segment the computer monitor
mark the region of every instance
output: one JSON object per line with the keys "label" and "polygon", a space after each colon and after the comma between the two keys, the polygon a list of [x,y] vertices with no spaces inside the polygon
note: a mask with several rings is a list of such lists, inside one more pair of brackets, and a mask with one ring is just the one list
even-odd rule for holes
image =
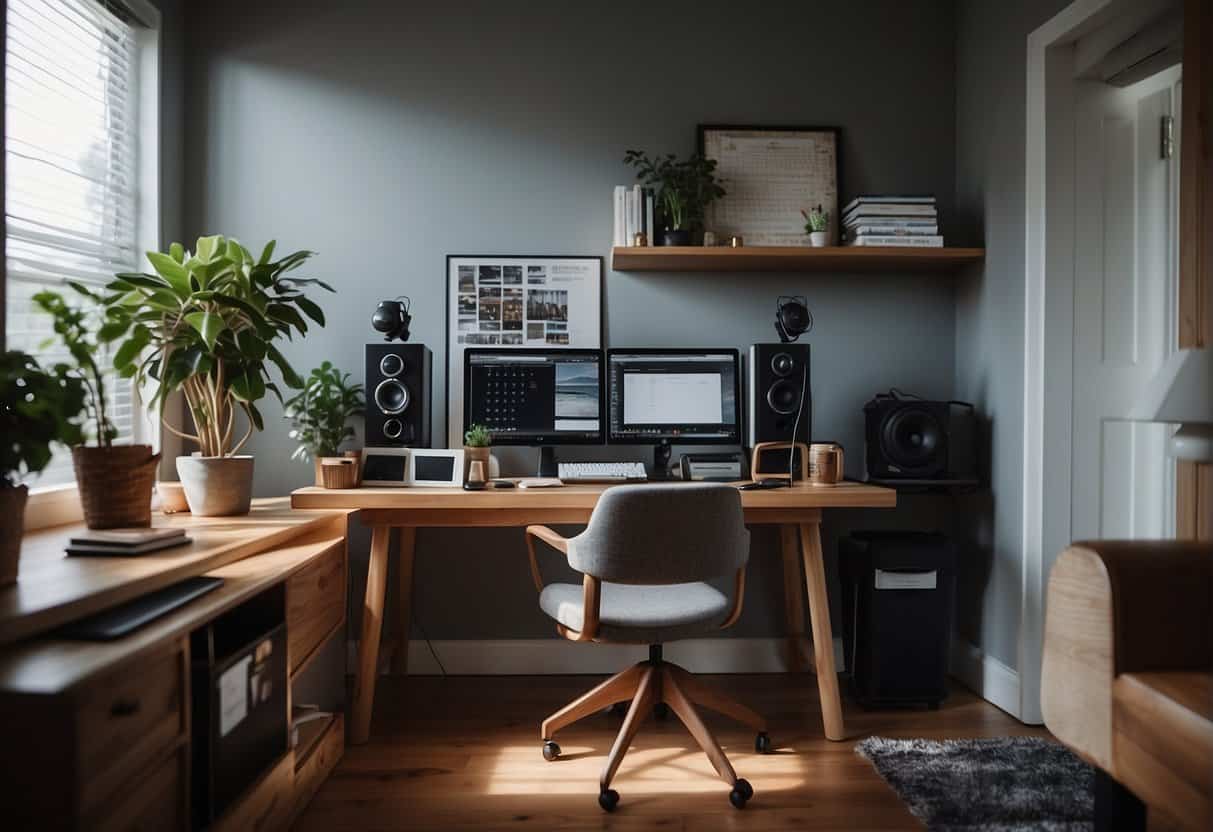
{"label": "computer monitor", "polygon": [[668,467],[671,444],[739,444],[741,440],[740,401],[740,362],[738,349],[731,348],[682,349],[609,349],[607,361],[609,428],[609,442],[657,445],[654,461],[657,476]]}
{"label": "computer monitor", "polygon": [[598,350],[564,349],[472,349],[465,350],[463,430],[475,423],[489,428],[494,445],[538,445],[541,449],[540,476],[555,476],[555,461],[551,446],[565,444],[602,444],[605,433],[602,353]]}

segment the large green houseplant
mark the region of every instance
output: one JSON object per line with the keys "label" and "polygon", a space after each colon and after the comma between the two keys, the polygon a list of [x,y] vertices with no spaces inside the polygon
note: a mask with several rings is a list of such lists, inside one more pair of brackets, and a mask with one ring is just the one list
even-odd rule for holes
{"label": "large green houseplant", "polygon": [[285,402],[285,416],[293,422],[289,437],[300,442],[290,458],[306,460],[310,456],[313,460],[316,486],[322,485],[320,462],[321,458],[338,456],[343,443],[355,437],[355,430],[349,423],[350,419],[364,412],[365,404],[362,384],[350,384],[348,373],[344,373],[325,360],[320,366],[311,371],[302,390]]}
{"label": "large green houseplant", "polygon": [[625,152],[624,163],[635,167],[638,179],[645,185],[657,188],[656,199],[662,229],[661,241],[664,246],[691,245],[694,232],[702,231],[707,207],[715,200],[727,194],[714,174],[718,163],[697,153],[684,160],[678,160],[675,154],[651,157],[639,150],[629,150]]}
{"label": "large green houseplant", "polygon": [[26,476],[42,471],[52,459],[52,444],[59,443],[69,446],[79,443],[83,436],[79,420],[85,408],[86,391],[82,380],[64,363],[44,370],[31,356],[18,351],[0,352],[0,585],[10,584],[17,579],[24,511],[29,489],[22,481]]}
{"label": "large green houseplant", "polygon": [[[71,358],[70,373],[82,383],[85,391],[86,441],[90,433],[94,444],[83,441],[71,448],[74,469],[85,522],[92,529],[149,526],[151,522],[151,499],[159,456],[149,444],[114,444],[119,432],[109,417],[103,353],[96,334],[103,324],[98,320],[101,307],[68,303],[60,294],[49,290],[34,294],[34,305],[50,316],[55,336],[47,340],[47,346],[56,341],[61,343]],[[92,292],[79,284],[68,284],[79,293],[92,296]]]}
{"label": "large green houseplant", "polygon": [[[268,393],[283,397],[269,370],[275,365],[286,386],[300,389],[304,384],[279,350],[280,342],[308,332],[307,318],[324,326],[324,312],[305,293],[313,288],[334,291],[323,281],[289,276],[313,254],[302,250],[274,260],[275,242],[270,241],[256,258],[236,240],[220,236],[199,237],[192,253],[176,242],[165,252],[147,252],[154,273],[120,273],[106,288],[106,322],[99,333],[103,341],[119,343],[113,361],[120,374],[156,389],[149,404],[161,414],[168,396],[182,392],[193,424],[193,431],[164,422],[166,429],[199,445],[200,455],[178,457],[177,467],[192,513],[208,516],[248,513],[253,470],[253,457],[239,454],[253,433],[265,426],[258,404]],[[239,434],[238,414],[246,424]]]}

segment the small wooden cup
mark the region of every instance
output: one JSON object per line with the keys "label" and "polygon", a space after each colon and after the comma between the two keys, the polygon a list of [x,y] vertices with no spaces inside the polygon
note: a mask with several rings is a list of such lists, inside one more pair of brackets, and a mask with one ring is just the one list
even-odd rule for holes
{"label": "small wooden cup", "polygon": [[815,443],[810,445],[808,457],[809,469],[808,482],[814,486],[835,486],[843,480],[844,470],[844,455],[843,448],[835,443]]}

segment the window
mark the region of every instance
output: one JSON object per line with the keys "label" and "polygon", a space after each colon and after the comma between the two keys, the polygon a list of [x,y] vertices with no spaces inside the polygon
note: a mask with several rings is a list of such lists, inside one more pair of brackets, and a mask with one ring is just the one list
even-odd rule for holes
{"label": "window", "polygon": [[[47,364],[65,356],[60,345],[42,346],[50,334],[49,317],[33,308],[31,296],[47,287],[78,298],[62,281],[68,279],[95,285],[106,284],[115,272],[138,270],[138,216],[139,33],[130,14],[97,0],[8,0],[6,13],[5,80],[6,347],[31,353]],[[121,433],[118,441],[130,441],[138,427],[134,417],[133,386],[113,376],[109,381],[111,417]],[[53,486],[74,481],[70,454],[62,447],[46,470],[30,482],[35,486]]]}

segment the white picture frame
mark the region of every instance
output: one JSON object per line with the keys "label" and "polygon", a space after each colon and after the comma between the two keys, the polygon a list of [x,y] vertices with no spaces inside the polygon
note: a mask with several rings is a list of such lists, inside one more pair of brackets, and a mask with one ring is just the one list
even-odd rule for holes
{"label": "white picture frame", "polygon": [[[412,448],[410,453],[408,466],[409,486],[430,487],[462,487],[464,472],[464,450],[460,449],[428,449]],[[444,460],[450,463],[448,471],[444,476],[434,477],[432,473],[421,471],[419,466],[424,465],[424,460]]]}
{"label": "white picture frame", "polygon": [[464,404],[464,351],[470,347],[508,349],[603,349],[603,258],[599,256],[525,256],[447,255],[446,431],[448,448],[462,447]]}

